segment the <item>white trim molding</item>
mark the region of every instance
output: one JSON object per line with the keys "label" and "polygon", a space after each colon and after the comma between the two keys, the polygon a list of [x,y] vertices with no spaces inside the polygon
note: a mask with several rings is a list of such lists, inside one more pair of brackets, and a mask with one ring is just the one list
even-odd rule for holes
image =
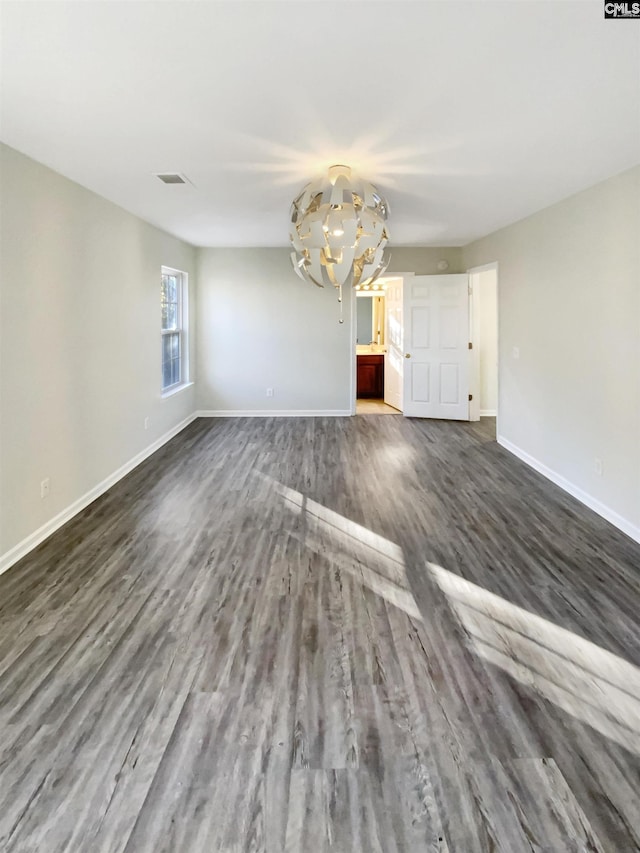
{"label": "white trim molding", "polygon": [[84,509],[180,432],[196,419],[197,415],[193,414],[182,421],[129,460],[122,466],[55,516],[0,557],[0,575],[44,541],[67,522]]}
{"label": "white trim molding", "polygon": [[640,543],[640,528],[592,496],[587,493],[553,470],[502,436],[498,435],[497,440],[498,444],[521,460],[609,522],[635,541]]}
{"label": "white trim molding", "polygon": [[211,418],[270,417],[349,417],[353,414],[349,408],[342,410],[201,410],[196,413],[196,417]]}
{"label": "white trim molding", "polygon": [[480,409],[479,414],[480,417],[496,417],[497,413],[497,409]]}
{"label": "white trim molding", "polygon": [[161,399],[167,399],[194,386],[195,383],[192,381],[188,381],[177,386],[171,387],[165,391],[161,393]]}

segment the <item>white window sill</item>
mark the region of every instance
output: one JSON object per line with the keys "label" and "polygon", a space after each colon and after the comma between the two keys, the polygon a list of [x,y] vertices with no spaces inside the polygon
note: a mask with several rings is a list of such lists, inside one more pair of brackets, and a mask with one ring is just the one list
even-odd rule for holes
{"label": "white window sill", "polygon": [[187,382],[170,388],[167,390],[161,393],[161,399],[165,399],[173,396],[193,386],[195,382]]}

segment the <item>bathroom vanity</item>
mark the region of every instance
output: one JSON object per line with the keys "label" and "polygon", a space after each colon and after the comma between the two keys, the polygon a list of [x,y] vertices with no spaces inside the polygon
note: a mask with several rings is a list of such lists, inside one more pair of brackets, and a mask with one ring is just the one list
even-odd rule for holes
{"label": "bathroom vanity", "polygon": [[356,357],[357,359],[357,398],[380,399],[384,397],[384,353],[370,353],[362,354],[358,353]]}
{"label": "bathroom vanity", "polygon": [[384,291],[357,291],[357,330],[356,347],[357,369],[357,397],[361,399],[384,399],[384,368],[385,332]]}

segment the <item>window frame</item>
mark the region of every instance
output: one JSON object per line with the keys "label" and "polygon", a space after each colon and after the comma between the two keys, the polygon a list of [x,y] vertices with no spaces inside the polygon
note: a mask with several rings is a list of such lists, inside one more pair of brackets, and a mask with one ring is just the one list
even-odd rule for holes
{"label": "window frame", "polygon": [[[161,338],[160,345],[160,386],[161,396],[169,396],[189,384],[188,333],[188,273],[166,266],[161,266],[161,294],[160,327]],[[162,297],[163,279],[166,276],[176,277],[176,321],[175,328],[163,329],[162,312]],[[179,377],[177,381],[165,386],[164,381],[164,338],[169,335],[178,335],[178,347]]]}

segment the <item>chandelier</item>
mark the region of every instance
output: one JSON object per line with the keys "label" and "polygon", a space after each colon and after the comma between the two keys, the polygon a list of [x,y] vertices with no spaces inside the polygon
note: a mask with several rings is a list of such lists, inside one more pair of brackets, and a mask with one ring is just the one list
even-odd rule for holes
{"label": "chandelier", "polygon": [[372,184],[352,177],[350,166],[334,165],[328,170],[328,176],[308,183],[292,204],[290,238],[294,250],[291,257],[295,271],[303,279],[321,287],[332,284],[338,291],[341,304],[343,286],[369,286],[386,270],[389,260],[384,254],[389,238],[386,222],[388,211],[387,202]]}

